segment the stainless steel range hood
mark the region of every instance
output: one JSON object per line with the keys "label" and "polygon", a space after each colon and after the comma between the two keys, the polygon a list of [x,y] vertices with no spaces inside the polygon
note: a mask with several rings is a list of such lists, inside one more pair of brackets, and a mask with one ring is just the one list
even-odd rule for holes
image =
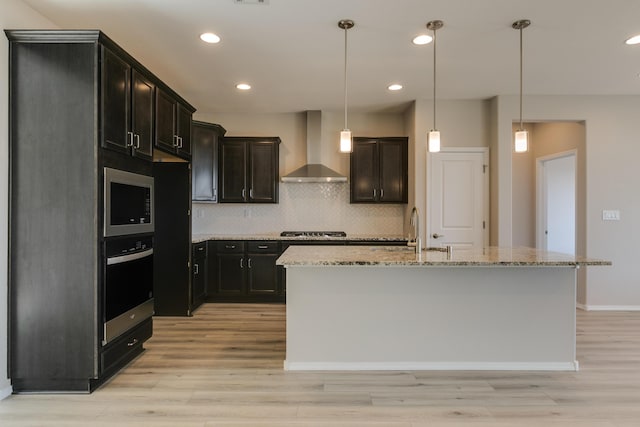
{"label": "stainless steel range hood", "polygon": [[321,111],[307,111],[307,139],[306,143],[307,153],[307,164],[289,173],[281,178],[281,182],[306,183],[335,182],[347,182],[347,177],[320,163],[319,160],[319,155],[322,142],[322,134]]}

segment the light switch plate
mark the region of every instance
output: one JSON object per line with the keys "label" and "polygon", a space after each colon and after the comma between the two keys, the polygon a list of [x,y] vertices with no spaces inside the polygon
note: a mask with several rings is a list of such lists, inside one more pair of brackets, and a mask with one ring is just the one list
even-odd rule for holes
{"label": "light switch plate", "polygon": [[602,213],[602,219],[605,221],[619,221],[620,219],[620,211],[618,210],[603,210]]}

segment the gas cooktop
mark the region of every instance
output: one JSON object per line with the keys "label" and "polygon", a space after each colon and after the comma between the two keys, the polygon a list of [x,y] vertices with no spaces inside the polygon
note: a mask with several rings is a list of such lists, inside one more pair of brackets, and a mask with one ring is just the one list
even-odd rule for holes
{"label": "gas cooktop", "polygon": [[342,231],[284,231],[279,234],[283,237],[346,237],[346,232]]}

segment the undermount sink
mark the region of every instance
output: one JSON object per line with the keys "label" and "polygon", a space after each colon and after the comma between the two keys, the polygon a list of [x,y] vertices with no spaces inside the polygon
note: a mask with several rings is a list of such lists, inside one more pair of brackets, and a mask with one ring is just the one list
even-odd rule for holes
{"label": "undermount sink", "polygon": [[395,252],[414,252],[415,248],[414,247],[402,246],[375,246],[370,248],[370,250],[374,251]]}

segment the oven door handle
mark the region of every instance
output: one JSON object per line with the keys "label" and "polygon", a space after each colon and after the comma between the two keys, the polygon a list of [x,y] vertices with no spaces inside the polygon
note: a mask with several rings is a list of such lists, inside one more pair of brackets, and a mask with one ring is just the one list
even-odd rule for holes
{"label": "oven door handle", "polygon": [[140,252],[119,256],[107,258],[107,265],[113,265],[136,260],[149,256],[153,254],[153,248]]}

